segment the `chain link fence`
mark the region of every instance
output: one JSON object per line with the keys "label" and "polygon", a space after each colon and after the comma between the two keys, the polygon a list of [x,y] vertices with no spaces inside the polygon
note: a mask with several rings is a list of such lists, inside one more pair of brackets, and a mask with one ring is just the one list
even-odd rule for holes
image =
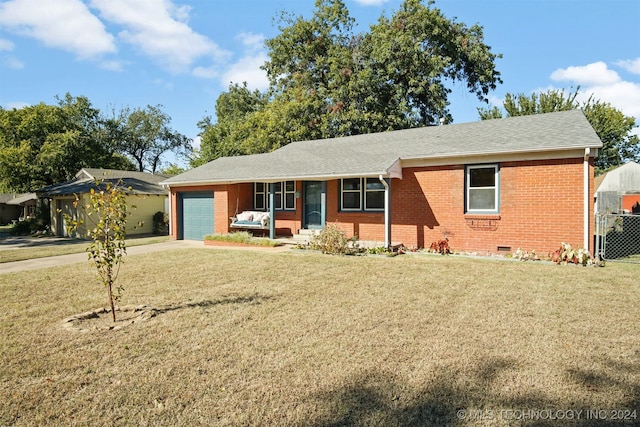
{"label": "chain link fence", "polygon": [[595,241],[596,253],[602,260],[640,263],[640,215],[620,214],[596,214],[596,230]]}

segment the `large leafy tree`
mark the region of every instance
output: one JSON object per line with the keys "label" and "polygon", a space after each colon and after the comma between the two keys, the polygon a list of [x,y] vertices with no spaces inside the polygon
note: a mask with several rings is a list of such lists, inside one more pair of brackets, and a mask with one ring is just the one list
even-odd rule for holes
{"label": "large leafy tree", "polygon": [[[528,115],[570,110],[582,108],[586,117],[603,143],[598,156],[595,161],[596,173],[598,174],[617,166],[627,161],[640,161],[640,139],[632,131],[636,127],[635,118],[627,116],[610,104],[590,97],[586,102],[580,104],[577,100],[580,88],[573,90],[550,90],[546,92],[534,93],[528,96],[521,93],[514,95],[507,92],[504,102],[504,108],[507,117]],[[481,120],[503,118],[502,110],[497,107],[493,106],[486,108],[479,108],[478,110]]]}
{"label": "large leafy tree", "polygon": [[475,25],[471,27],[447,18],[429,1],[425,6],[421,0],[405,0],[398,11],[389,17],[383,15],[366,33],[354,33],[354,23],[342,0],[317,0],[313,17],[306,19],[285,13],[280,18],[279,34],[266,42],[269,58],[264,66],[270,81],[270,89],[264,94],[248,92],[245,87],[234,85],[218,99],[224,103],[231,97],[234,111],[221,114],[220,105],[216,104],[217,122],[208,118],[201,122],[201,149],[193,164],[200,164],[222,155],[233,155],[269,151],[293,141],[358,134],[436,124],[442,118],[453,121],[448,109],[452,83],[464,82],[470,92],[483,102],[501,80],[495,65],[497,55],[484,43],[482,27]]}
{"label": "large leafy tree", "polygon": [[77,171],[83,167],[97,167],[127,169],[132,167],[131,163],[121,155],[117,153],[112,134],[107,124],[101,119],[99,110],[95,109],[86,97],[74,97],[67,94],[62,98],[58,98],[58,105],[47,105],[43,103],[18,109],[6,110],[0,108],[0,191],[29,192],[43,186],[71,179]]}
{"label": "large leafy tree", "polygon": [[153,106],[149,105],[143,109],[137,108],[133,109],[125,108],[111,118],[118,133],[118,150],[132,159],[136,165],[139,171],[157,172],[161,166],[162,156],[170,150],[186,157],[191,151],[191,140],[170,127],[171,117],[162,111],[162,105]]}

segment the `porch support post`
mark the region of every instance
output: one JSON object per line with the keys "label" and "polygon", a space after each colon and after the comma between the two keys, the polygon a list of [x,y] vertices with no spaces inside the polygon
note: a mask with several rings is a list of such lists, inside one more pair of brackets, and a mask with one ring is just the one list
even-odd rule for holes
{"label": "porch support post", "polygon": [[378,179],[383,185],[385,189],[384,198],[384,228],[385,248],[390,250],[391,244],[391,228],[390,213],[391,207],[390,200],[390,186],[388,180],[384,178],[381,174]]}
{"label": "porch support post", "polygon": [[275,198],[275,183],[269,183],[269,214],[270,218],[269,225],[269,239],[275,239],[275,202],[274,204]]}

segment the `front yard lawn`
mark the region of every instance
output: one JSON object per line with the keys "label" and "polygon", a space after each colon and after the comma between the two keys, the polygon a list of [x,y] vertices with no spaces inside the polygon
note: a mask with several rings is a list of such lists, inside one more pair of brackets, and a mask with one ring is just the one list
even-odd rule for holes
{"label": "front yard lawn", "polygon": [[106,295],[89,263],[0,276],[0,425],[132,425],[203,426],[270,425],[315,426],[362,425],[553,425],[545,411],[574,418],[561,421],[565,425],[591,425],[586,410],[611,417],[617,409],[633,425],[640,424],[640,394],[640,265],[612,264],[598,268],[418,255],[389,258],[327,256],[318,254],[192,249],[126,257],[120,273],[125,305],[147,304],[159,310],[154,318],[116,330],[78,332],[61,328],[62,318],[106,305]]}

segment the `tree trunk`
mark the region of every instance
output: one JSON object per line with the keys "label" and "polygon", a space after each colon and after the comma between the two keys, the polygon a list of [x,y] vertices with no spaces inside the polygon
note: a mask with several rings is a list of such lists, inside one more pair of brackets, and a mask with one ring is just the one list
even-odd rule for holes
{"label": "tree trunk", "polygon": [[108,275],[107,279],[108,295],[112,313],[112,318],[114,323],[116,322],[116,318],[114,301],[113,297],[112,288],[113,279],[112,278],[110,269],[109,268],[107,275]]}

